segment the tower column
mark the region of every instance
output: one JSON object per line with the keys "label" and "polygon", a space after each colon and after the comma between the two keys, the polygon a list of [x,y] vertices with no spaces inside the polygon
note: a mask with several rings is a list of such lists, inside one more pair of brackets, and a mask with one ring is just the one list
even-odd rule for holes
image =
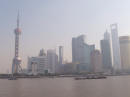
{"label": "tower column", "polygon": [[21,58],[19,56],[19,37],[21,33],[21,31],[19,27],[19,14],[18,12],[17,21],[17,27],[14,31],[15,37],[15,54],[12,65],[12,74],[18,74],[19,72],[18,68],[19,69],[20,66],[21,68],[20,64],[21,66]]}

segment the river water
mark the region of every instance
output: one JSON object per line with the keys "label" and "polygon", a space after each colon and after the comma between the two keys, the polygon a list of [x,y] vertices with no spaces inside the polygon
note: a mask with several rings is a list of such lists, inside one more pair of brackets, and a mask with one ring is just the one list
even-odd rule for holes
{"label": "river water", "polygon": [[130,76],[115,76],[113,77],[109,77],[106,79],[102,79],[84,80],[75,80],[72,78],[45,78],[27,79],[22,79],[14,80],[0,79],[0,97],[130,97]]}

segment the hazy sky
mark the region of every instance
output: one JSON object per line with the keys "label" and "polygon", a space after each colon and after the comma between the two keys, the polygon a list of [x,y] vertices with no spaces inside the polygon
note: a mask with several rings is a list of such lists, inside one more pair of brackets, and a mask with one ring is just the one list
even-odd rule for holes
{"label": "hazy sky", "polygon": [[14,30],[16,27],[16,20],[18,8],[20,11],[20,26],[22,30],[22,32],[20,40],[20,55],[23,61],[22,64],[25,67],[27,63],[27,57],[30,56],[36,56],[39,52],[40,49],[43,48],[46,50],[50,48],[56,48],[57,51],[59,45],[63,45],[64,47],[64,51],[65,59],[71,61],[71,41],[72,37],[75,37],[82,34],[85,34],[89,43],[91,44],[95,44],[98,49],[100,48],[100,39],[102,39],[104,33],[107,28],[110,33],[110,29],[109,25],[113,23],[118,23],[119,33],[119,35],[129,35],[130,31],[130,0],[0,0],[0,72],[7,72],[7,70],[11,68],[12,63],[12,59],[14,56]]}

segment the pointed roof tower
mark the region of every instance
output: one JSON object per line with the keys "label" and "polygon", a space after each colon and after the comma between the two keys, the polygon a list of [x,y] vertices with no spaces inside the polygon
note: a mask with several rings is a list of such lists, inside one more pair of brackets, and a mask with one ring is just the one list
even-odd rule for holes
{"label": "pointed roof tower", "polygon": [[20,22],[19,16],[20,18],[19,14],[19,10],[18,12],[17,19],[17,28],[15,30],[15,34],[21,34],[21,30],[19,26]]}
{"label": "pointed roof tower", "polygon": [[107,30],[106,28],[106,32],[104,34],[104,38],[105,40],[109,40],[110,39],[110,35],[108,31]]}
{"label": "pointed roof tower", "polygon": [[17,28],[19,28],[19,22],[20,24],[19,17],[19,12],[18,10],[17,21]]}

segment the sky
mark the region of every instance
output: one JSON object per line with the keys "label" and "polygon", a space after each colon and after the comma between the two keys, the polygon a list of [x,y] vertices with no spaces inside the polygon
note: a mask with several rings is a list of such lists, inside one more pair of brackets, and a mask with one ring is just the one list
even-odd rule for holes
{"label": "sky", "polygon": [[14,30],[16,27],[16,20],[18,11],[19,9],[20,15],[20,27],[22,31],[22,33],[20,37],[20,56],[22,60],[22,67],[26,67],[27,65],[27,60],[28,56],[37,56],[39,52],[40,49],[45,49],[45,51],[49,49],[55,49],[58,53],[58,46],[62,45],[63,47],[64,45],[64,59],[70,61],[71,61],[71,43],[72,37],[76,37],[83,34],[86,35],[87,40],[88,44],[95,44],[97,49],[100,49],[100,41],[103,37],[103,35],[106,30],[107,29],[110,33],[110,24],[117,23],[118,23],[118,26],[119,36],[126,35],[130,35],[130,0],[0,0],[0,73],[7,73],[8,69],[10,72],[12,64],[12,60],[14,56]]}

